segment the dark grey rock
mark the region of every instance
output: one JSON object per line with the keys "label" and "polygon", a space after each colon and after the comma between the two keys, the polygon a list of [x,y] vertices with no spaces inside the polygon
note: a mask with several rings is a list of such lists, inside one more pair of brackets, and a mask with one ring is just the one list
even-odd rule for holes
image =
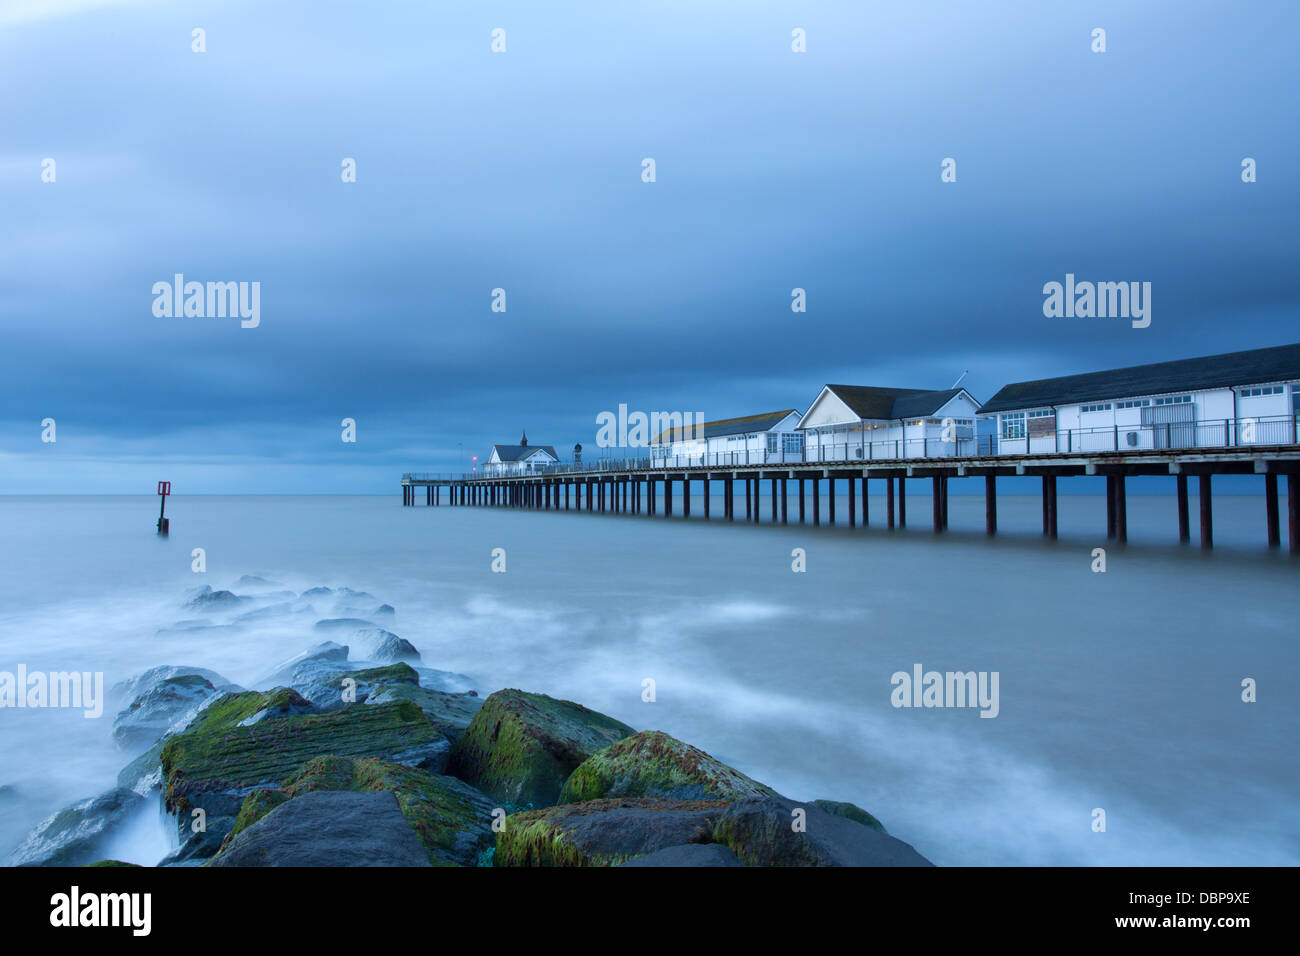
{"label": "dark grey rock", "polygon": [[147,747],[159,739],[187,713],[197,713],[198,706],[219,691],[210,679],[198,673],[182,673],[157,679],[143,692],[134,697],[127,706],[115,716],[112,733],[115,742],[124,749]]}
{"label": "dark grey rock", "polygon": [[251,602],[251,598],[244,596],[238,595],[228,590],[215,590],[209,589],[198,594],[191,599],[188,606],[195,609],[208,610],[233,608]]}
{"label": "dark grey rock", "polygon": [[729,848],[718,844],[688,844],[666,848],[634,859],[619,865],[629,867],[743,867],[744,865]]}
{"label": "dark grey rock", "polygon": [[228,816],[206,820],[206,828],[199,832],[194,832],[192,826],[187,829],[188,835],[177,849],[168,854],[155,865],[159,867],[176,867],[199,866],[218,852],[226,836],[233,828],[236,817]]}
{"label": "dark grey rock", "polygon": [[393,762],[425,770],[438,775],[443,775],[447,766],[451,743],[450,739],[444,738],[394,754],[391,758]]}
{"label": "dark grey rock", "polygon": [[328,632],[350,632],[376,628],[375,624],[368,620],[352,617],[340,617],[318,620],[314,625],[314,630]]}
{"label": "dark grey rock", "polygon": [[227,848],[211,860],[211,866],[430,866],[427,853],[401,811],[395,796],[391,791],[356,793],[341,791],[317,791],[301,795],[274,808],[270,813],[235,836]]}
{"label": "dark grey rock", "polygon": [[[933,865],[906,843],[854,820],[830,813],[812,804],[781,798],[758,797],[739,800],[727,807],[714,829],[713,840],[729,847],[743,863],[753,866],[929,866]],[[805,831],[795,832],[793,810],[804,809]]]}
{"label": "dark grey rock", "polygon": [[6,866],[78,866],[105,858],[101,850],[104,842],[129,815],[142,805],[144,798],[130,790],[118,788],[70,805],[41,822],[9,856]]}

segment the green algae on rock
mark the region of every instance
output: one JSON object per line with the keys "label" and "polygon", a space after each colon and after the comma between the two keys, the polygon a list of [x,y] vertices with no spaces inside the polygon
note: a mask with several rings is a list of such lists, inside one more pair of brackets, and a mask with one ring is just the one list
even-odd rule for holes
{"label": "green algae on rock", "polygon": [[250,692],[225,695],[211,704],[185,732],[167,739],[160,756],[167,809],[174,812],[188,808],[192,794],[279,785],[287,776],[312,757],[325,755],[384,757],[441,739],[440,733],[416,705],[406,701],[370,706],[356,705],[325,714],[310,713],[248,721],[257,714],[271,715],[300,708],[305,701],[294,691],[282,688],[266,693]]}
{"label": "green algae on rock", "polygon": [[880,821],[867,811],[852,803],[826,800],[813,800],[810,804],[836,816],[843,817],[883,833],[887,833],[886,829]]}
{"label": "green algae on rock", "polygon": [[81,865],[84,867],[121,867],[140,868],[140,864],[107,859]]}
{"label": "green algae on rock", "polygon": [[680,800],[730,800],[752,796],[776,796],[775,791],[717,760],[703,751],[659,731],[644,731],[625,738],[594,754],[575,769],[563,786],[559,799],[561,804],[607,797],[657,797]]}
{"label": "green algae on rock", "polygon": [[682,801],[651,798],[608,798],[521,812],[507,816],[497,837],[493,866],[556,866],[579,867],[619,865],[637,857],[674,846],[711,842],[711,832],[728,804],[717,800]]}
{"label": "green algae on rock", "polygon": [[908,844],[845,815],[832,813],[810,803],[803,804],[781,797],[750,797],[728,804],[712,832],[712,841],[726,846],[747,866],[933,866]]}
{"label": "green algae on rock", "polygon": [[374,758],[350,758],[331,754],[313,758],[287,777],[281,790],[256,790],[245,797],[235,825],[225,843],[228,847],[234,837],[283,803],[307,793],[326,791],[371,792],[392,791],[399,808],[425,849],[431,864],[472,866],[493,841],[491,825],[493,805],[483,794],[457,779]]}
{"label": "green algae on rock", "polygon": [[551,806],[558,801],[562,786],[575,768],[597,751],[636,732],[630,726],[573,702],[508,688],[489,695],[453,748],[448,770],[493,797],[510,810]]}

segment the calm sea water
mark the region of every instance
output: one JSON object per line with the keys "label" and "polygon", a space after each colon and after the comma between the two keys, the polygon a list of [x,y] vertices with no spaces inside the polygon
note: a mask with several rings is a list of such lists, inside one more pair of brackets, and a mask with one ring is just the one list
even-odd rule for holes
{"label": "calm sea water", "polygon": [[[317,639],[307,624],[221,632],[219,637],[157,634],[170,623],[202,616],[183,607],[183,592],[199,584],[228,588],[243,574],[261,575],[296,591],[321,584],[361,589],[398,610],[389,628],[417,645],[426,664],[471,676],[482,695],[508,685],[576,700],[641,728],[657,728],[689,741],[792,797],[850,800],[870,810],[937,864],[1300,864],[1300,634],[1300,562],[1265,550],[1262,497],[1218,497],[1213,554],[1177,546],[1174,502],[1163,495],[1130,498],[1130,546],[1108,548],[1106,573],[1092,573],[1092,548],[1104,545],[1104,501],[1091,495],[1060,498],[1060,541],[1041,541],[1038,498],[1002,497],[998,539],[984,539],[982,497],[952,496],[948,534],[931,533],[928,497],[910,495],[912,528],[891,534],[878,526],[884,502],[874,499],[873,529],[735,526],[691,520],[402,506],[392,497],[173,497],[169,540],[154,536],[155,497],[0,497],[0,670],[103,670],[107,684],[162,663],[205,666],[247,686]],[[91,721],[75,711],[0,710],[0,841],[5,851],[54,808],[108,788],[127,758],[111,741],[112,713]],[[974,709],[894,709],[889,678],[919,663],[926,669],[999,672],[1000,714],[983,720]],[[116,848],[122,857],[152,864],[168,850],[167,828],[151,808]],[[1241,681],[1258,680],[1258,703],[1241,702]],[[191,573],[193,548],[206,549],[207,573]],[[493,548],[506,549],[507,573],[491,572]],[[1091,831],[1093,808],[1106,810],[1107,832]],[[806,551],[806,573],[790,570],[794,548]],[[641,700],[646,677],[655,680],[657,701]]]}

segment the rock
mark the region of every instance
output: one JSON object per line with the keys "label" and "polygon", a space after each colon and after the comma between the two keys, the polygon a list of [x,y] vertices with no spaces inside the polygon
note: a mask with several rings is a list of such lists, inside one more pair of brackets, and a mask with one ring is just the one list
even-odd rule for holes
{"label": "rock", "polygon": [[[233,831],[236,835],[286,800],[299,800],[302,794],[321,791],[394,792],[401,811],[434,865],[473,865],[480,855],[493,845],[494,837],[491,827],[493,804],[481,793],[456,778],[444,776],[382,760],[324,756],[308,762],[286,781],[283,791],[261,791],[247,796]],[[236,838],[232,835],[229,844],[234,847]]]}
{"label": "rock", "polygon": [[424,770],[436,774],[443,774],[447,766],[452,742],[445,738],[394,754],[391,759],[395,763]]}
{"label": "rock", "polygon": [[228,590],[213,590],[208,586],[204,586],[208,589],[195,595],[189,602],[187,606],[192,608],[204,610],[227,609],[250,603],[252,599],[248,597],[238,595]]}
{"label": "rock", "polygon": [[390,618],[395,616],[395,609],[390,605],[385,603],[370,611],[368,616],[373,617],[388,617]]}
{"label": "rock", "polygon": [[671,847],[641,856],[619,865],[626,867],[741,867],[745,865],[727,848],[719,844],[708,843],[704,844],[689,844]]}
{"label": "rock", "polygon": [[489,695],[453,748],[448,770],[501,802],[508,809],[552,806],[557,802],[564,783],[576,767],[595,752],[636,731],[625,724],[576,703],[509,688]]}
{"label": "rock", "polygon": [[243,588],[248,587],[280,587],[281,585],[277,582],[268,580],[259,576],[244,574],[235,583],[233,587]]}
{"label": "rock", "polygon": [[119,788],[132,790],[142,795],[146,795],[152,790],[160,787],[162,775],[160,757],[165,738],[154,743],[149,749],[126,765],[119,773],[116,781]]}
{"label": "rock", "polygon": [[442,738],[440,734],[418,707],[406,701],[368,707],[354,705],[335,712],[284,716],[246,724],[246,719],[270,707],[302,700],[294,692],[281,689],[267,693],[251,692],[224,695],[206,709],[189,729],[168,739],[160,753],[168,810],[184,809],[190,794],[276,785],[312,757],[324,755],[387,757]]}
{"label": "rock", "polygon": [[161,665],[146,670],[114,685],[110,690],[110,699],[125,703],[145,695],[169,679],[186,676],[197,676],[205,679],[220,692],[236,692],[242,689],[215,671],[199,667],[170,665]]}
{"label": "rock", "polygon": [[396,796],[390,792],[355,793],[340,791],[317,791],[283,803],[235,837],[229,846],[211,860],[210,866],[308,867],[317,866],[429,866],[425,850],[400,810]]}
{"label": "rock", "polygon": [[92,863],[82,864],[83,867],[132,867],[139,868],[140,864],[126,862],[115,860],[100,860]]}
{"label": "rock", "polygon": [[[752,866],[928,866],[933,865],[904,842],[846,817],[833,814],[810,803],[803,804],[785,798],[755,797],[740,800],[728,806],[718,821],[713,833],[713,842],[728,846],[743,863]],[[797,832],[792,828],[793,812],[798,807],[805,811],[805,832]]]}
{"label": "rock", "polygon": [[268,719],[278,719],[320,712],[312,703],[290,688],[281,688],[264,696],[259,709],[239,722],[239,726],[248,727]]}
{"label": "rock", "polygon": [[317,598],[332,597],[334,592],[331,588],[325,587],[315,587],[302,592],[300,597],[304,599],[313,598]]}
{"label": "rock", "polygon": [[823,800],[813,800],[811,804],[831,814],[849,819],[882,833],[887,833],[886,829],[880,821],[871,814],[852,803]]}
{"label": "rock", "polygon": [[376,625],[370,621],[358,618],[346,617],[348,618],[334,618],[318,620],[314,625],[314,630],[328,632],[349,632],[368,629],[375,629]]}
{"label": "rock", "polygon": [[466,675],[412,664],[418,676],[420,685],[429,689],[446,693],[476,693],[474,681]]}
{"label": "rock", "polygon": [[559,798],[560,803],[583,801],[604,797],[658,797],[680,800],[716,799],[729,801],[748,796],[777,796],[775,791],[717,760],[701,750],[658,731],[644,731],[625,738],[594,754],[575,769],[565,783]]}
{"label": "rock", "polygon": [[144,692],[134,697],[126,707],[115,716],[112,735],[119,748],[132,749],[150,745],[162,737],[183,715],[195,712],[203,701],[219,692],[209,678],[197,673],[181,673],[153,681]]}
{"label": "rock", "polygon": [[41,822],[9,856],[6,866],[79,866],[102,858],[100,851],[104,842],[119,825],[142,804],[144,798],[130,790],[118,788],[66,807]]}
{"label": "rock", "polygon": [[727,806],[720,801],[679,801],[645,798],[610,798],[521,812],[508,816],[498,836],[493,866],[611,866],[670,847],[710,841],[712,830]]}
{"label": "rock", "polygon": [[[248,692],[223,696],[212,702],[186,731],[166,739],[160,755],[165,807],[176,815],[181,837],[186,840],[193,809],[203,809],[210,829],[223,839],[247,794],[252,790],[278,786],[309,759],[326,754],[385,758],[445,739],[415,704],[405,701],[373,706],[354,705],[329,713],[291,714],[246,724],[247,718],[287,700],[292,710],[300,699],[283,688],[268,693]],[[215,821],[227,821],[224,829]]]}
{"label": "rock", "polygon": [[322,709],[336,708],[343,705],[341,688],[336,679],[337,675],[352,668],[348,661],[349,646],[327,641],[315,645],[304,652],[278,666],[272,674],[256,682],[258,687],[289,687]]}
{"label": "rock", "polygon": [[195,833],[188,821],[183,821],[186,836],[177,849],[168,854],[155,865],[158,867],[192,867],[201,865],[218,852],[222,845],[223,839],[235,823],[236,817],[229,815],[206,819],[206,827],[201,831]]}
{"label": "rock", "polygon": [[234,618],[232,623],[239,624],[257,623],[261,621],[282,619],[287,617],[313,615],[315,611],[311,605],[294,602],[282,602],[246,612]]}
{"label": "rock", "polygon": [[419,662],[421,658],[419,651],[408,641],[382,628],[371,628],[354,633],[352,638],[366,658],[375,662],[388,663],[403,661]]}
{"label": "rock", "polygon": [[472,692],[456,694],[427,689],[416,682],[377,683],[365,699],[365,704],[372,705],[402,700],[409,700],[419,706],[441,732],[453,742],[460,738],[484,702]]}

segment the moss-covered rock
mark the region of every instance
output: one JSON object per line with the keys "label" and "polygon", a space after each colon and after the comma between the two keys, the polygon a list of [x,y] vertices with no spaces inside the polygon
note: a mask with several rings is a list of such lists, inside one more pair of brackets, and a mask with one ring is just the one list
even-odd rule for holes
{"label": "moss-covered rock", "polygon": [[246,796],[237,815],[232,829],[227,839],[237,834],[264,816],[277,806],[291,798],[283,790],[266,788],[255,790]]}
{"label": "moss-covered rock", "polygon": [[493,803],[484,795],[455,777],[442,776],[383,760],[324,755],[307,762],[286,778],[282,789],[255,791],[246,796],[224,849],[233,843],[236,836],[285,802],[307,793],[326,791],[371,792],[392,791],[402,813],[420,841],[433,865],[474,865],[481,854],[493,845],[492,821]]}
{"label": "moss-covered rock", "polygon": [[140,868],[140,864],[120,861],[116,860],[107,859],[81,865],[84,867],[129,867]]}
{"label": "moss-covered rock", "polygon": [[545,809],[518,812],[507,817],[497,837],[493,866],[611,866],[673,846],[710,842],[712,831],[728,804],[718,800],[684,801],[643,798],[616,798],[561,805]]}
{"label": "moss-covered rock", "polygon": [[452,749],[449,771],[489,794],[509,810],[553,806],[558,800],[562,786],[575,768],[594,753],[635,732],[630,726],[573,702],[509,688],[490,695]]}
{"label": "moss-covered rock", "polygon": [[283,688],[266,693],[227,694],[212,703],[186,731],[167,740],[160,755],[167,808],[175,813],[189,807],[192,794],[276,786],[312,757],[326,755],[384,757],[441,739],[440,733],[418,707],[408,701],[372,706],[352,706],[327,714],[312,713],[247,722],[253,715],[295,708],[302,699],[295,693]]}
{"label": "moss-covered rock", "polygon": [[751,796],[776,796],[775,791],[717,760],[703,751],[659,731],[644,731],[625,738],[594,754],[576,768],[564,784],[559,803],[577,802],[606,797],[657,797],[679,800],[731,800]]}
{"label": "moss-covered rock", "polygon": [[802,804],[785,798],[753,797],[739,800],[727,806],[712,831],[712,841],[727,846],[745,864],[751,866],[928,866],[933,865],[907,844],[877,829],[864,825],[845,814],[832,813],[812,804]]}
{"label": "moss-covered rock", "polygon": [[836,816],[843,817],[883,833],[887,832],[882,823],[870,813],[852,803],[824,800],[814,800],[810,804]]}

